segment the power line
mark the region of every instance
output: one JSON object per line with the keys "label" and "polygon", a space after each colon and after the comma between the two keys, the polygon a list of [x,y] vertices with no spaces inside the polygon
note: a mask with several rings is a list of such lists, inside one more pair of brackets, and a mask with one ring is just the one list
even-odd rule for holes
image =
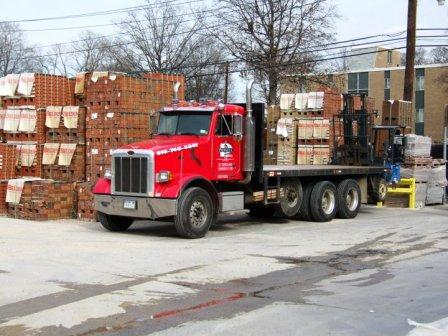
{"label": "power line", "polygon": [[[406,46],[401,46],[399,47],[391,48],[382,50],[378,50],[370,52],[366,52],[355,54],[336,56],[324,58],[310,60],[297,62],[292,62],[287,64],[283,64],[272,67],[277,68],[283,68],[296,65],[303,65],[312,63],[316,63],[334,60],[366,55],[373,54],[395,50],[401,50],[406,48]],[[237,73],[247,71],[251,71],[260,70],[260,67],[252,67],[250,68],[242,68],[228,71],[231,73]],[[221,72],[202,73],[194,76],[204,76],[221,75],[226,74],[226,70]],[[428,45],[424,44],[425,45],[417,45],[417,47],[447,47],[448,44],[441,45],[437,44],[438,45],[432,44]],[[131,72],[134,74],[149,72],[146,70],[144,71],[139,71]],[[243,63],[243,61],[239,61],[237,62]]]}
{"label": "power line", "polygon": [[[70,19],[79,18],[98,16],[108,15],[126,12],[143,10],[146,9],[159,6],[162,4],[176,3],[179,0],[165,0],[155,4],[126,7],[116,9],[91,12],[69,15],[49,17],[37,18],[16,20],[12,20],[0,21],[0,23],[17,23],[34,22],[54,20]],[[201,2],[205,0],[190,0],[186,2],[188,3]],[[184,4],[182,3],[177,3],[178,4]]]}
{"label": "power line", "polygon": [[[379,40],[362,43],[338,46],[338,47],[323,48],[311,49],[307,49],[300,52],[305,53],[311,53],[322,52],[339,49],[357,46],[362,46],[366,45],[382,43],[394,41],[395,43],[404,39],[405,38],[394,38],[396,39]],[[71,54],[75,54],[88,51],[102,49],[105,47],[94,47],[89,49],[74,50],[58,53],[40,55],[30,56],[19,58],[14,60],[23,60],[36,58],[40,58],[64,55]],[[363,39],[371,39],[372,35],[367,37],[352,39],[344,41],[340,41],[326,44],[322,44],[323,47],[327,46],[338,45],[345,43],[349,43],[353,41],[359,41]],[[124,46],[134,44],[148,40],[144,39],[141,39],[137,41],[123,42],[110,45],[109,48]],[[197,28],[199,29],[179,32],[172,34],[166,36],[174,36],[183,34],[191,32],[197,32],[202,31],[204,27]],[[209,65],[221,65],[227,62],[236,63],[240,60],[234,59],[229,60],[206,64]],[[432,35],[428,36],[419,36],[418,39],[428,37],[432,38],[437,37],[447,37],[444,35]],[[223,25],[217,25],[208,27],[210,29],[221,27]],[[384,34],[376,35],[377,36],[384,36]],[[198,66],[189,66],[193,68]]]}

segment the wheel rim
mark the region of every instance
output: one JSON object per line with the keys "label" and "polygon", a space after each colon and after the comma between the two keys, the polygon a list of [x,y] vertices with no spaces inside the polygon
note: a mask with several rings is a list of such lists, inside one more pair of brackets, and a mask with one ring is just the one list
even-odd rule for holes
{"label": "wheel rim", "polygon": [[295,189],[291,187],[287,187],[285,193],[285,198],[289,207],[294,207],[297,205],[298,199],[298,191]]}
{"label": "wheel rim", "polygon": [[202,227],[205,223],[207,219],[207,210],[205,204],[201,201],[197,200],[192,203],[189,213],[190,221],[191,225],[196,228]]}
{"label": "wheel rim", "polygon": [[359,202],[359,199],[358,192],[355,188],[349,190],[346,196],[346,202],[347,208],[351,211],[355,211],[358,206]]}
{"label": "wheel rim", "polygon": [[335,208],[335,194],[331,190],[327,190],[323,193],[322,200],[322,208],[323,212],[327,215],[331,215],[333,212]]}

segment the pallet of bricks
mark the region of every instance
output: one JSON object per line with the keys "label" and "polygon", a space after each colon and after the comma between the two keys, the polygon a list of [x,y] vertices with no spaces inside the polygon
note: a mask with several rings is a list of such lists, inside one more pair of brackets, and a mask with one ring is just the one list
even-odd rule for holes
{"label": "pallet of bricks", "polygon": [[[412,134],[406,135],[405,161],[401,166],[401,178],[414,178],[416,182],[416,207],[420,208],[426,205],[437,204],[443,204],[445,192],[445,188],[447,184],[446,177],[446,170],[445,161],[438,159],[432,159],[431,155],[431,138]],[[391,207],[408,207],[408,197],[406,195],[389,197],[386,200],[385,205]]]}
{"label": "pallet of bricks", "polygon": [[157,121],[157,112],[166,105],[172,102],[173,96],[173,86],[175,82],[181,82],[181,87],[178,98],[183,99],[184,81],[182,76],[155,74],[146,74],[141,77],[130,76],[123,73],[94,72],[77,74],[75,91],[77,103],[86,107],[86,182],[78,187],[78,219],[92,220],[96,218],[93,208],[93,199],[92,188],[98,178],[104,176],[105,172],[111,168],[111,154],[113,150],[127,144],[149,139],[152,134],[152,130]]}
{"label": "pallet of bricks", "polygon": [[61,182],[50,180],[35,178],[24,178],[20,179],[12,179],[8,181],[6,191],[7,215],[13,218],[39,221],[57,219],[72,218],[75,210],[75,191],[74,184],[69,182]]}
{"label": "pallet of bricks", "polygon": [[[323,92],[316,92],[293,94],[284,94],[281,96],[280,111],[280,118],[277,122],[277,126],[275,130],[277,137],[277,165],[293,165],[297,164],[308,165],[319,165],[331,163],[331,153],[334,146],[333,135],[334,130],[332,121],[334,116],[338,115],[341,108],[341,95],[329,91]],[[272,140],[274,136],[270,136]]]}
{"label": "pallet of bricks", "polygon": [[43,147],[43,156],[42,160],[43,168],[43,178],[64,182],[83,182],[86,178],[85,170],[86,160],[86,153],[85,136],[86,128],[85,124],[86,118],[86,108],[77,106],[48,106],[45,111],[46,113],[46,141]]}
{"label": "pallet of bricks", "polygon": [[382,125],[407,127],[409,130],[406,132],[412,134],[415,132],[415,120],[414,115],[413,106],[412,102],[398,100],[383,101],[382,112]]}
{"label": "pallet of bricks", "polygon": [[[7,187],[9,182],[20,181],[24,178],[41,178],[43,174],[42,160],[44,147],[46,140],[45,120],[46,116],[46,106],[51,105],[74,105],[74,81],[64,76],[25,73],[10,75],[0,79],[0,92],[2,103],[2,107],[0,111],[0,133],[2,140],[0,147],[0,173],[2,180],[2,188],[14,190],[13,186]],[[52,202],[45,202],[45,193],[41,193],[40,202],[33,202],[36,208],[30,207],[30,199],[24,199],[14,203],[14,208],[18,209],[26,203],[29,211],[15,211],[14,217],[29,219],[34,217],[28,215],[32,212],[37,214],[34,218],[55,217],[50,214],[45,214],[39,217],[38,204],[47,205]],[[57,182],[47,181],[46,185],[50,185]],[[50,208],[41,208],[42,213]],[[53,209],[59,206],[48,205]],[[27,182],[28,185],[39,182]],[[47,186],[48,191],[53,187]],[[36,192],[41,189],[35,187]],[[27,186],[27,191],[32,186]]]}

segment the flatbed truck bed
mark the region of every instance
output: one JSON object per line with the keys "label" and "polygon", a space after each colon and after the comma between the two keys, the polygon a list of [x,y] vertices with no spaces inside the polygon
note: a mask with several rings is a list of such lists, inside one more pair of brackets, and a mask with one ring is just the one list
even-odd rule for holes
{"label": "flatbed truck bed", "polygon": [[387,172],[387,168],[376,166],[356,166],[334,165],[289,165],[285,166],[279,165],[263,165],[263,173],[265,177],[279,176],[292,177],[305,177],[320,176],[324,177],[333,176],[357,176],[378,175]]}

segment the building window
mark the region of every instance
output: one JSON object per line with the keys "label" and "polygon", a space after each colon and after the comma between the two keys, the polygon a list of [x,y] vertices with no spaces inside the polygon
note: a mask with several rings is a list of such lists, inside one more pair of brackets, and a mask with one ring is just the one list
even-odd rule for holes
{"label": "building window", "polygon": [[384,74],[384,99],[386,100],[390,100],[391,79],[390,77],[391,75],[390,71],[385,71]]}
{"label": "building window", "polygon": [[387,53],[387,60],[388,64],[392,64],[392,52],[390,49]]}
{"label": "building window", "polygon": [[358,94],[363,93],[368,94],[369,86],[369,74],[368,72],[364,72],[362,73],[349,73],[348,76],[348,92],[352,94]]}
{"label": "building window", "polygon": [[419,108],[418,110],[417,108],[416,115],[416,123],[423,123],[424,121],[424,110],[423,108]]}
{"label": "building window", "polygon": [[417,76],[416,79],[416,91],[424,91],[425,85],[425,77],[423,76]]}

